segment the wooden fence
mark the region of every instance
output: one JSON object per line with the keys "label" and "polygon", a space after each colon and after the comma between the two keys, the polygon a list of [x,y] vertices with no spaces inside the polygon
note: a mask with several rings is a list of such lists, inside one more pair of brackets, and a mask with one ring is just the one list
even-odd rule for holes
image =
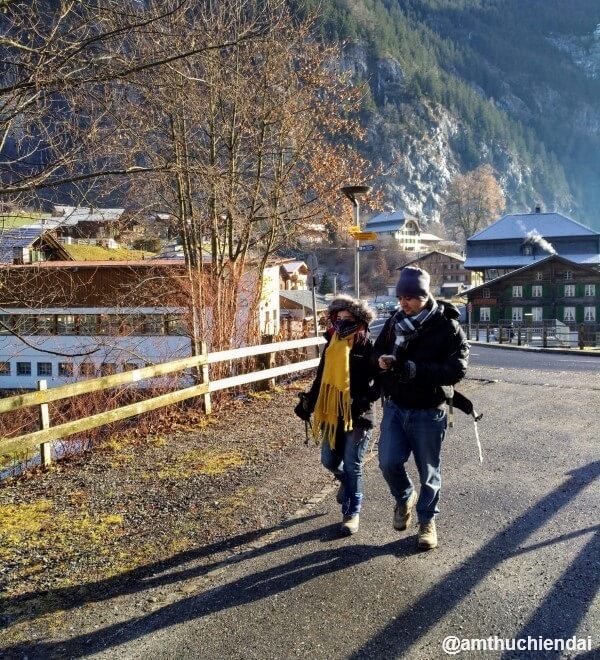
{"label": "wooden fence", "polygon": [[[208,415],[211,411],[210,393],[255,382],[266,380],[317,367],[319,357],[215,380],[209,379],[209,365],[221,362],[268,354],[273,355],[287,351],[319,346],[326,342],[321,336],[302,339],[266,344],[210,353],[204,347],[201,355],[146,367],[121,373],[48,389],[45,381],[40,381],[38,391],[16,395],[0,400],[0,414],[39,405],[39,430],[20,436],[0,439],[0,452],[3,445],[16,443],[23,448],[39,445],[42,464],[47,465],[51,460],[51,442],[95,428],[197,397],[203,397],[204,410]],[[52,427],[48,412],[48,403],[138,382],[145,379],[193,369],[200,383],[158,396]]]}

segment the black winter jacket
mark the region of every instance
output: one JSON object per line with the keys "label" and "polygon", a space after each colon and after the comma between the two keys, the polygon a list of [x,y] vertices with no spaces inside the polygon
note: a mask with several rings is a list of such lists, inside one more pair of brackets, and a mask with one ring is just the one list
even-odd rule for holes
{"label": "black winter jacket", "polygon": [[[355,342],[350,352],[350,381],[351,413],[354,428],[373,428],[374,422],[374,403],[380,396],[380,389],[378,377],[379,370],[373,358],[373,341],[367,336],[363,343]],[[315,379],[309,392],[309,411],[313,412],[318,398],[324,366],[325,356],[331,337],[326,333],[327,344],[322,354]]]}
{"label": "black winter jacket", "polygon": [[398,368],[408,359],[416,364],[416,373],[414,378],[404,382],[393,368],[389,371],[380,373],[381,385],[384,396],[388,396],[401,407],[412,409],[418,409],[442,407],[452,389],[446,386],[453,386],[465,376],[468,362],[469,348],[466,337],[457,320],[459,316],[458,310],[450,303],[438,302],[438,311],[422,325],[417,336],[395,352],[395,314],[388,319],[374,345],[373,356],[376,363],[379,356],[386,354],[395,354]]}

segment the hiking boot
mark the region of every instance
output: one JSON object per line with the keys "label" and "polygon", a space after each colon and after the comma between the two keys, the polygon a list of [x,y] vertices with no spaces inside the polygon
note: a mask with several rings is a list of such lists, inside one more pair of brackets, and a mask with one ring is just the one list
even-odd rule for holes
{"label": "hiking boot", "polygon": [[337,491],[336,496],[336,500],[339,505],[343,504],[344,500],[344,495],[345,489],[344,482],[340,480],[340,484]]}
{"label": "hiking boot", "polygon": [[358,531],[359,527],[359,514],[354,514],[352,515],[348,515],[343,517],[343,521],[340,530],[342,534],[347,535],[353,535]]}
{"label": "hiking boot", "polygon": [[401,531],[405,530],[410,526],[412,518],[412,510],[417,499],[417,494],[415,490],[413,490],[407,501],[401,505],[396,505],[394,512],[393,525],[394,529]]}
{"label": "hiking boot", "polygon": [[420,523],[418,535],[418,549],[423,550],[430,550],[436,548],[438,544],[435,522],[433,519],[426,523]]}

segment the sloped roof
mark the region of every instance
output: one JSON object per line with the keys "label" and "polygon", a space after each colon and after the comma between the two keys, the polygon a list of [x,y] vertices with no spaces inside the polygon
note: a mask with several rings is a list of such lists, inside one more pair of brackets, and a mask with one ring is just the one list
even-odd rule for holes
{"label": "sloped roof", "polygon": [[369,231],[380,232],[385,232],[396,231],[402,228],[408,220],[409,220],[415,223],[419,232],[421,231],[417,220],[413,217],[409,216],[403,211],[392,211],[379,214],[368,220],[366,223],[365,229]]}
{"label": "sloped roof", "polygon": [[[538,263],[548,257],[553,255],[543,254],[545,255],[511,255],[499,256],[467,257],[463,267],[469,269],[498,268],[513,267],[517,268]],[[569,254],[560,254],[564,258],[577,264],[584,265],[595,265],[600,264],[600,254],[596,253],[588,254]]]}
{"label": "sloped roof", "polygon": [[482,284],[469,288],[466,293],[476,292],[484,288],[489,287],[503,280],[520,274],[530,269],[537,269],[542,264],[544,264],[552,260],[560,261],[569,266],[577,268],[582,268],[591,274],[600,277],[600,272],[592,268],[573,261],[557,254],[553,254],[545,257],[534,262],[493,279],[487,281]]}
{"label": "sloped roof", "polygon": [[536,231],[544,238],[582,236],[600,236],[600,233],[593,230],[580,223],[556,212],[548,213],[529,213],[505,215],[491,225],[468,238],[468,241],[491,240],[526,238],[529,232]]}
{"label": "sloped roof", "polygon": [[[312,310],[312,290],[280,290],[280,297],[284,298],[299,305]],[[316,293],[316,306],[318,311],[326,309],[328,305],[325,299],[322,295]]]}
{"label": "sloped roof", "polygon": [[[21,249],[29,247],[47,232],[47,227],[40,224],[34,224],[0,232],[0,263],[8,264],[12,264],[14,259],[14,249]],[[54,246],[61,256],[65,256],[64,249],[59,245],[51,234],[47,234],[44,239]]]}
{"label": "sloped roof", "polygon": [[304,261],[293,261],[281,263],[281,267],[285,269],[287,273],[292,273],[299,269],[303,267],[307,270],[309,269]]}
{"label": "sloped roof", "polygon": [[125,208],[107,208],[60,206],[54,206],[54,211],[56,215],[51,218],[51,220],[60,222],[61,225],[66,226],[76,225],[80,222],[106,222],[118,220],[124,213]]}
{"label": "sloped roof", "polygon": [[452,253],[444,252],[441,250],[430,250],[420,254],[416,257],[404,263],[404,265],[395,269],[400,270],[409,264],[417,262],[422,260],[434,254],[439,254],[450,257],[461,262],[465,262],[465,258],[461,255],[456,253]]}

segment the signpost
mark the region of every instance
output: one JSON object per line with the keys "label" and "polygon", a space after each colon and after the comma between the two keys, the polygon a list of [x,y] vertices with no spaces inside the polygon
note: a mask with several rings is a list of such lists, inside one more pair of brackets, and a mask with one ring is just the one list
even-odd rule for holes
{"label": "signpost", "polygon": [[365,240],[377,240],[377,234],[374,232],[352,231],[350,232],[353,238],[358,241]]}

